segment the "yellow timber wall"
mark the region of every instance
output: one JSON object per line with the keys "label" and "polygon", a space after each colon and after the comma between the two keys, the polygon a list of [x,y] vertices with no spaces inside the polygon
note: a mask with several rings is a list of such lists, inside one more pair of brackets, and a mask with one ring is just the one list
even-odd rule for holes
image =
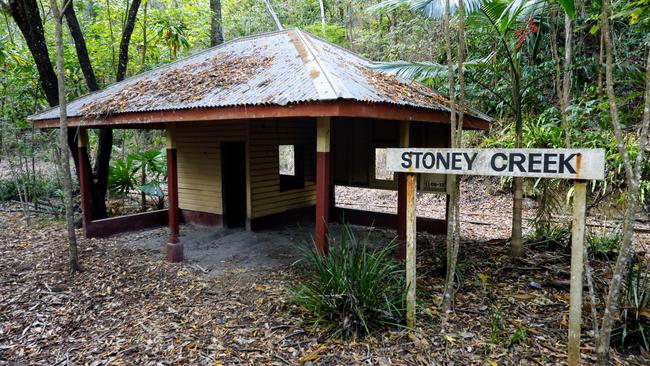
{"label": "yellow timber wall", "polygon": [[[257,218],[290,210],[314,205],[316,200],[315,172],[316,150],[316,119],[304,118],[303,119],[255,121],[250,122],[249,158],[250,166],[248,180],[251,200],[249,208],[249,218]],[[279,158],[278,145],[303,145],[304,155],[304,188],[280,191]]]}
{"label": "yellow timber wall", "polygon": [[[247,218],[252,219],[314,205],[316,199],[315,172],[316,150],[316,120],[308,118],[296,119],[253,121],[201,122],[179,124],[174,132],[178,161],[178,183],[179,205],[180,209],[223,215],[221,157],[221,141],[247,141]],[[302,145],[304,152],[304,188],[280,191],[279,158],[278,145]]]}
{"label": "yellow timber wall", "polygon": [[221,165],[221,151],[220,146],[222,141],[247,141],[247,135],[248,125],[246,121],[234,121],[220,122],[206,122],[178,125],[174,135],[177,148],[177,155],[179,208],[189,210],[223,215]]}

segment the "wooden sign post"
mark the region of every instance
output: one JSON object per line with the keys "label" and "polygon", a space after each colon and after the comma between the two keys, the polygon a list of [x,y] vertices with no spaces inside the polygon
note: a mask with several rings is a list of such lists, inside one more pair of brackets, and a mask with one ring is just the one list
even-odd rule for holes
{"label": "wooden sign post", "polygon": [[569,321],[568,348],[568,364],[571,366],[580,364],[580,343],[582,307],[583,274],[584,244],[586,217],[586,182],[583,180],[575,180],[574,186],[572,233],[571,262],[570,277],[570,298]]}
{"label": "wooden sign post", "polygon": [[581,312],[583,280],[582,281],[586,208],[586,180],[604,180],[605,149],[442,149],[392,148],[387,150],[386,165],[387,171],[407,173],[407,219],[406,242],[407,326],[415,327],[416,245],[416,184],[415,173],[500,176],[571,179],[575,181],[573,208],[570,294],[568,353],[568,365],[579,365],[580,357]]}
{"label": "wooden sign post", "polygon": [[415,326],[415,311],[416,289],[416,199],[416,175],[411,173],[406,175],[406,265],[406,275],[407,297],[406,320],[407,326],[411,328]]}

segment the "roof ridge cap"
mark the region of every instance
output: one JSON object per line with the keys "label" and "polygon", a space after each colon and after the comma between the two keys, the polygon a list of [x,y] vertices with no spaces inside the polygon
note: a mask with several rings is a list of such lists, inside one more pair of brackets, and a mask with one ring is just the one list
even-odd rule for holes
{"label": "roof ridge cap", "polygon": [[[333,99],[341,98],[342,94],[340,90],[333,81],[328,70],[320,61],[319,54],[310,43],[306,41],[306,37],[301,29],[297,28],[290,30],[295,33],[300,41],[313,58],[314,65],[318,70],[320,74],[312,78],[314,86],[320,94],[329,95],[333,95]],[[325,84],[329,87],[330,91],[323,90],[323,84]],[[325,82],[317,82],[317,79],[321,79],[324,78]],[[322,78],[318,77],[322,74]],[[295,43],[293,47],[296,47]]]}

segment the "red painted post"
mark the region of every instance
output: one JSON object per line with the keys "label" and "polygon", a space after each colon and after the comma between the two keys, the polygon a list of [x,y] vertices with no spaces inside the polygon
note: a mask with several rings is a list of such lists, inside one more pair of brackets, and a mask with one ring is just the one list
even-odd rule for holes
{"label": "red painted post", "polygon": [[316,177],[316,206],[315,229],[315,242],[318,253],[322,255],[327,255],[328,251],[328,229],[330,201],[330,189],[329,185],[330,181],[330,133],[331,123],[330,118],[318,118],[317,123],[317,154]]}
{"label": "red painted post", "polygon": [[[407,199],[406,190],[407,182],[405,173],[397,173],[398,185],[398,194],[397,217],[397,237],[398,243],[394,254],[396,259],[400,260],[404,260],[406,255],[406,243],[407,221]],[[400,147],[409,147],[410,124],[407,120],[400,123],[400,134],[399,139]]]}
{"label": "red painted post", "polygon": [[168,224],[169,234],[167,246],[167,260],[172,263],[183,261],[183,247],[179,237],[179,220],[178,191],[177,164],[177,152],[172,129],[168,127],[167,132],[167,158],[168,180]]}
{"label": "red painted post", "polygon": [[92,220],[90,204],[90,177],[89,173],[90,165],[87,152],[88,140],[87,129],[81,127],[78,131],[78,146],[79,174],[79,178],[81,201],[82,219],[84,236],[88,238],[88,226]]}

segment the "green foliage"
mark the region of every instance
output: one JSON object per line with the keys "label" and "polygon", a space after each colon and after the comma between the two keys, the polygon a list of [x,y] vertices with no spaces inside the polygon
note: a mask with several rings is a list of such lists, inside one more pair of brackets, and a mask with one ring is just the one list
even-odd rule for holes
{"label": "green foliage", "polygon": [[504,345],[508,347],[521,343],[525,343],[527,337],[528,329],[525,327],[518,327],[513,330],[509,329],[503,315],[503,311],[500,307],[492,306],[488,314],[490,334],[490,340],[492,344],[499,345]]}
{"label": "green foliage", "polygon": [[[591,183],[592,191],[602,197],[612,193],[621,193],[626,187],[623,158],[619,151],[617,142],[614,135],[609,126],[609,114],[607,104],[599,101],[586,98],[574,102],[569,111],[569,134],[573,145],[588,148],[605,148],[606,166],[606,181]],[[529,148],[563,148],[565,131],[561,128],[560,116],[558,110],[552,107],[545,110],[536,117],[531,115],[523,125],[522,140],[523,146]],[[513,148],[515,139],[514,126],[509,124],[502,128],[496,127],[484,141],[484,147],[493,148]],[[641,187],[639,199],[642,205],[650,205],[649,199],[650,185],[650,160],[646,159],[642,164]],[[628,152],[633,162],[638,150],[638,141],[635,133],[629,133],[626,137]]]}
{"label": "green foliage", "polygon": [[402,266],[392,259],[394,243],[374,243],[369,233],[360,240],[349,225],[343,224],[338,239],[330,236],[330,251],[328,256],[320,256],[312,245],[305,251],[305,257],[309,267],[305,281],[295,292],[295,300],[308,312],[308,320],[334,336],[343,338],[362,337],[387,326],[401,323],[404,317],[406,288]]}
{"label": "green foliage", "polygon": [[[116,160],[111,163],[109,167],[109,172],[108,187],[111,193],[120,196],[125,196],[136,188],[148,195],[163,198],[164,194],[162,186],[166,184],[166,162],[165,149],[160,150],[150,150],[143,152],[130,154],[124,159]],[[144,174],[144,184],[142,181],[142,174]]]}
{"label": "green foliage", "polygon": [[153,29],[157,37],[166,44],[169,50],[170,56],[174,61],[177,57],[179,49],[184,48],[190,48],[191,46],[187,36],[188,28],[182,21],[175,20],[167,16],[157,20]]}
{"label": "green foliage", "polygon": [[496,344],[502,343],[503,339],[503,335],[506,331],[506,327],[503,320],[502,310],[498,307],[491,307],[490,311],[488,316],[490,324],[490,337],[491,343]]}
{"label": "green foliage", "polygon": [[124,196],[136,187],[137,183],[137,179],[136,175],[137,169],[132,155],[123,160],[117,160],[112,162],[109,167],[108,186],[111,193],[115,195]]}
{"label": "green foliage", "polygon": [[20,200],[20,196],[16,187],[16,183],[21,187],[25,187],[27,194],[27,201],[31,202],[35,202],[59,196],[61,195],[62,189],[60,182],[52,177],[44,175],[37,175],[35,176],[22,174],[16,179],[6,178],[0,179],[0,201],[9,201],[13,200],[18,201]]}
{"label": "green foliage", "polygon": [[591,253],[597,257],[603,257],[607,259],[612,258],[618,253],[622,236],[620,229],[614,229],[616,230],[600,233],[590,233],[587,237],[587,243]]}
{"label": "green foliage", "polygon": [[559,224],[545,220],[536,220],[533,224],[532,230],[527,235],[525,241],[529,243],[541,244],[543,246],[547,249],[552,250],[563,249],[567,247],[570,241],[571,235],[571,230],[567,225]]}
{"label": "green foliage", "polygon": [[320,22],[316,22],[306,27],[305,30],[326,40],[333,43],[340,45],[345,45],[347,38],[347,32],[346,28],[340,25],[336,24],[326,24],[325,29],[325,34],[323,34],[322,24]]}
{"label": "green foliage", "polygon": [[622,296],[618,321],[612,333],[613,342],[619,342],[621,348],[626,349],[637,347],[641,348],[646,352],[650,352],[650,282],[648,277],[650,277],[650,262],[646,258],[645,262],[635,263],[631,263],[628,269],[628,274],[626,278],[624,296]]}
{"label": "green foliage", "polygon": [[133,157],[137,163],[135,164],[136,170],[139,170],[144,176],[144,182],[138,188],[146,194],[150,196],[154,196],[160,198],[164,197],[163,185],[166,185],[167,170],[166,159],[166,149],[158,150],[149,150],[144,152],[133,154]]}

